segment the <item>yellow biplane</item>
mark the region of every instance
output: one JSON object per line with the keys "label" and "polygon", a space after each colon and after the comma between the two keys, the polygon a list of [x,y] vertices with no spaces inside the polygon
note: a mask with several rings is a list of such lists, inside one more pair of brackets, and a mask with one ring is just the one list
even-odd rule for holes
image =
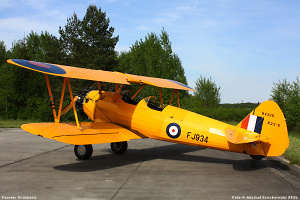
{"label": "yellow biplane", "polygon": [[[90,158],[93,152],[92,144],[111,143],[111,150],[117,154],[123,154],[127,149],[127,140],[149,138],[183,144],[210,148],[227,151],[249,154],[253,159],[258,160],[266,156],[281,156],[289,146],[289,142],[286,122],[283,113],[277,104],[272,101],[266,101],[261,104],[236,126],[227,124],[180,108],[178,90],[194,90],[188,86],[176,81],[121,73],[87,69],[16,59],[11,59],[6,62],[25,68],[44,73],[46,80],[54,117],[54,123],[36,123],[24,124],[21,128],[30,133],[47,138],[74,145],[74,152],[78,159],[85,160]],[[91,80],[97,82],[98,90],[86,90],[77,96],[73,97],[69,78]],[[63,77],[64,81],[58,111],[56,111],[48,75]],[[154,104],[152,96],[145,98],[138,102],[134,100],[145,85],[151,85],[159,88],[160,96],[160,106]],[[61,116],[73,108],[76,123],[60,123]],[[164,107],[161,87],[173,89],[173,94],[168,105]],[[130,96],[122,90],[124,85],[140,84],[140,88]],[[75,105],[79,107],[93,122],[79,122]],[[68,86],[71,102],[66,108],[62,109],[66,85]],[[115,84],[113,92],[101,90],[101,84],[109,82]],[[176,94],[178,107],[170,106]]]}

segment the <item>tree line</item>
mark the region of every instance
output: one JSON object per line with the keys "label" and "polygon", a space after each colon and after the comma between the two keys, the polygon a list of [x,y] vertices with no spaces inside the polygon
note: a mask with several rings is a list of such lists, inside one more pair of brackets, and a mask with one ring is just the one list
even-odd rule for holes
{"label": "tree line", "polygon": [[[11,49],[7,50],[4,41],[0,42],[0,119],[30,119],[42,121],[53,121],[44,75],[36,72],[7,64],[6,60],[12,58],[31,60],[94,69],[98,69],[110,71],[117,71],[132,74],[171,79],[187,84],[187,80],[180,58],[172,49],[172,44],[166,31],[162,29],[160,34],[148,33],[144,39],[137,40],[127,52],[116,52],[115,48],[120,36],[114,36],[114,27],[110,26],[110,20],[102,9],[90,4],[83,19],[78,19],[76,12],[67,20],[66,25],[58,28],[59,38],[46,31],[37,34],[33,31],[23,38],[15,41]],[[181,107],[223,121],[241,121],[249,112],[259,105],[257,104],[244,104],[220,105],[221,99],[220,87],[210,78],[200,76],[196,81],[195,93],[191,94],[185,91],[180,91]],[[300,130],[300,99],[299,78],[294,82],[290,83],[285,80],[274,83],[270,98],[278,103],[283,110],[290,130]],[[50,80],[57,106],[63,81],[60,77],[50,76]],[[90,81],[78,80],[71,80],[72,88],[76,95],[87,86],[94,86]],[[145,87],[140,96],[159,96],[159,90],[155,87]],[[165,99],[171,99],[172,91],[168,89],[163,89],[163,95]],[[131,90],[136,91],[138,86],[133,85]],[[66,92],[65,99],[69,98]]]}

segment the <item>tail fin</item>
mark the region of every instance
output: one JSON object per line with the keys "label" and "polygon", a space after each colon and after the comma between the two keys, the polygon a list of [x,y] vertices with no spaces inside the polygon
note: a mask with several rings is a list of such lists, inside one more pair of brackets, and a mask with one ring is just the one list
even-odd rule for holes
{"label": "tail fin", "polygon": [[[254,143],[248,143],[244,145],[246,150],[247,154],[255,155],[259,155],[263,154],[263,156],[278,156],[283,154],[289,145],[289,141],[287,128],[286,121],[281,109],[275,102],[271,101],[266,101],[261,104],[246,117],[237,127],[246,130],[250,131],[254,134],[259,134],[259,139]],[[261,153],[255,153],[259,151]],[[260,151],[256,150],[260,149]]]}

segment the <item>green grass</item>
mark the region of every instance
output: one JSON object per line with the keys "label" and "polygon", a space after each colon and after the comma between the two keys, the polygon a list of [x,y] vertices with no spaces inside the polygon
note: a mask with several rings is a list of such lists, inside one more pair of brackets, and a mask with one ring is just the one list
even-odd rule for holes
{"label": "green grass", "polygon": [[38,121],[28,120],[0,120],[0,128],[20,128],[22,124],[31,123],[37,122]]}
{"label": "green grass", "polygon": [[289,136],[290,141],[289,146],[284,155],[289,161],[290,159],[290,164],[295,164],[300,166],[300,133],[291,132],[290,131]]}

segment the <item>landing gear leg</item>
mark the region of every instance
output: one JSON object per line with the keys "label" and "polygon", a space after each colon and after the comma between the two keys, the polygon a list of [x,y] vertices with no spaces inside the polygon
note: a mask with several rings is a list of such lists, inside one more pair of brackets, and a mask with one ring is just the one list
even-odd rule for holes
{"label": "landing gear leg", "polygon": [[111,143],[111,150],[116,154],[121,154],[125,153],[128,147],[127,141],[123,142],[119,142]]}
{"label": "landing gear leg", "polygon": [[93,148],[92,145],[75,145],[74,148],[74,152],[76,156],[79,160],[86,160],[90,159],[90,156],[91,158],[93,152]]}

